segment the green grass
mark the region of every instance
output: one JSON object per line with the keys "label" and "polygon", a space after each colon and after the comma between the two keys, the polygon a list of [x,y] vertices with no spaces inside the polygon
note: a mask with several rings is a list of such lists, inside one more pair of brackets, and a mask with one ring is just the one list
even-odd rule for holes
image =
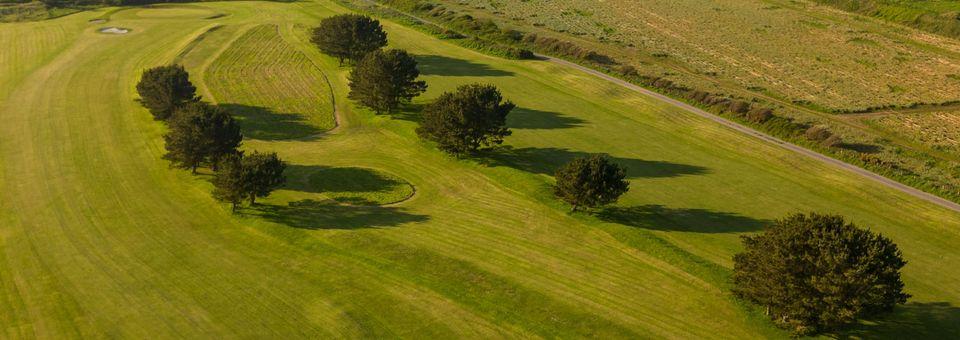
{"label": "green grass", "polygon": [[303,137],[317,134],[335,126],[331,93],[325,76],[305,55],[285,42],[279,34],[277,25],[267,24],[254,27],[232,43],[205,71],[214,100],[240,117],[240,122],[246,136],[258,139],[281,139]]}
{"label": "green grass", "polygon": [[384,205],[398,203],[411,197],[414,193],[414,188],[404,180],[396,176],[373,169],[350,167],[310,167],[296,166],[285,171],[289,181],[285,187],[291,191],[297,191],[307,193],[319,193],[338,202],[356,205]]}
{"label": "green grass", "polygon": [[[210,11],[230,14],[214,20],[187,18],[141,18],[132,9],[113,13],[110,25],[132,28],[130,35],[102,35],[86,22],[109,8],[39,23],[0,25],[0,40],[12,43],[0,51],[0,61],[16,60],[0,77],[0,253],[0,338],[45,338],[281,338],[406,337],[429,338],[584,337],[611,338],[786,338],[758,313],[732,299],[727,288],[732,254],[740,249],[739,237],[788,212],[813,210],[838,213],[893,238],[909,261],[903,279],[914,298],[891,319],[856,329],[866,337],[949,337],[960,323],[959,215],[877,184],[809,160],[582,73],[543,61],[510,61],[473,52],[391,23],[385,23],[393,46],[408,49],[420,58],[430,90],[414,104],[423,104],[465,82],[492,82],[520,107],[508,119],[514,130],[506,148],[474,161],[451,158],[415,138],[416,115],[376,116],[345,101],[347,70],[309,46],[304,28],[344,9],[325,1],[282,4],[259,2],[205,3]],[[416,196],[393,206],[358,206],[329,200],[313,186],[289,186],[237,215],[210,198],[209,177],[172,169],[162,160],[164,127],[136,103],[134,86],[141,70],[179,58],[190,68],[197,86],[225,104],[218,91],[236,91],[236,99],[277,112],[312,114],[309,108],[283,109],[290,89],[317,89],[316,76],[290,76],[291,85],[273,85],[252,91],[240,72],[271,64],[270,74],[324,73],[330,79],[341,127],[313,138],[291,139],[249,132],[274,128],[271,115],[246,116],[244,149],[277,152],[296,170],[347,169],[354,181],[375,172],[366,180],[338,184],[367,196],[393,176],[416,187]],[[617,207],[597,216],[571,214],[550,196],[551,170],[571,157],[603,151],[627,166],[632,189]],[[274,64],[275,47],[305,61]]]}

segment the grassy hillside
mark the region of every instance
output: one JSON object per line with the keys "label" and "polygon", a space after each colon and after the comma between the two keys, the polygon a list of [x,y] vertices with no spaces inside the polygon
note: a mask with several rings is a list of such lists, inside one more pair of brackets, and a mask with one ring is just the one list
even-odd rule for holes
{"label": "grassy hillside", "polygon": [[[107,11],[83,13],[28,26],[0,24],[0,41],[13,41],[13,48],[0,49],[0,60],[19,60],[14,73],[0,73],[0,230],[0,311],[0,336],[10,338],[119,337],[142,338],[258,337],[285,338],[374,337],[464,337],[733,338],[786,337],[755,312],[735,302],[727,291],[731,255],[740,248],[738,236],[758,230],[766,221],[797,210],[833,211],[889,236],[900,245],[908,262],[904,279],[914,299],[892,319],[858,328],[858,335],[944,337],[955,333],[960,320],[960,254],[959,215],[764,143],[588,75],[547,62],[506,60],[482,55],[393,24],[386,25],[392,45],[416,54],[430,89],[417,106],[467,81],[494,83],[519,106],[508,121],[514,130],[507,148],[477,161],[451,159],[415,139],[415,113],[383,118],[355,108],[345,99],[347,70],[309,47],[305,29],[326,15],[346,11],[326,1],[285,4],[252,2],[202,4],[203,12],[227,14],[214,17],[178,8],[128,9],[113,13],[108,23],[87,24]],[[177,59],[187,64],[202,91],[225,103],[217,91],[239,91],[235,98],[263,106],[269,113],[246,117],[245,128],[273,127],[277,112],[319,117],[310,107],[258,98],[286,98],[290,89],[323,89],[317,77],[328,77],[341,127],[325,134],[289,140],[247,132],[244,148],[279,152],[299,180],[237,216],[209,197],[209,177],[171,169],[161,160],[163,127],[135,102],[134,85],[141,70]],[[618,206],[596,217],[570,214],[549,196],[552,168],[571,158],[589,152],[606,152],[628,167],[632,190]],[[274,46],[311,63],[285,61],[258,78],[269,86],[241,92],[240,74],[277,60],[242,51],[244,58],[226,58],[252,46]],[[390,205],[342,204],[344,195],[384,204],[406,196],[404,182],[416,189],[409,199]],[[131,28],[130,35],[108,35],[95,32],[104,25]],[[262,79],[273,73],[288,75],[292,85]],[[215,69],[225,64],[235,69],[222,78]],[[357,182],[331,186],[339,175]],[[16,39],[12,34],[36,34],[38,39]],[[35,49],[32,59],[10,56]],[[34,41],[51,41],[49,47],[34,47]],[[61,30],[73,39],[56,39]]]}

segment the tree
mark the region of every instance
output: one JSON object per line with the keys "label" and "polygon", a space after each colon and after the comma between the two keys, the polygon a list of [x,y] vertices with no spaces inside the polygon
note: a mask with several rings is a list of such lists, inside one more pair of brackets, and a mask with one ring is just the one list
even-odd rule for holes
{"label": "tree", "polygon": [[219,166],[215,172],[212,182],[215,188],[212,193],[214,198],[221,201],[231,203],[232,211],[236,211],[242,201],[246,196],[243,172],[241,163],[242,155],[240,152],[223,156],[218,162]]}
{"label": "tree", "polygon": [[197,168],[206,158],[206,144],[203,131],[202,107],[207,104],[197,103],[177,110],[169,120],[169,129],[164,137],[166,153],[163,158],[171,161],[171,166],[180,168],[189,169],[195,174]]}
{"label": "tree", "polygon": [[842,216],[798,213],[776,221],[759,235],[742,237],[746,250],[734,256],[733,291],[736,296],[762,306],[778,326],[788,329],[800,336],[839,329],[861,318],[891,311],[895,305],[905,303],[910,296],[904,293],[899,271],[905,264],[896,245],[888,238],[845,222]]}
{"label": "tree", "polygon": [[341,65],[345,59],[355,62],[359,60],[369,53],[386,46],[387,42],[387,36],[379,21],[366,16],[354,14],[342,14],[323,19],[318,27],[313,29],[311,40],[323,53],[338,58]]}
{"label": "tree", "polygon": [[279,159],[276,153],[265,154],[256,152],[242,158],[241,165],[243,175],[244,191],[251,205],[255,204],[256,197],[267,197],[271,192],[285,183],[285,178],[283,173],[287,165],[283,161]]}
{"label": "tree", "polygon": [[201,102],[193,102],[176,110],[169,122],[169,131],[164,136],[166,152],[164,158],[172,161],[173,166],[183,168],[189,168],[195,173],[198,166],[205,161],[211,162],[215,169],[218,161],[222,156],[235,153],[243,138],[239,126],[230,114],[218,107]]}
{"label": "tree", "polygon": [[265,154],[254,151],[251,155],[245,155],[239,152],[222,156],[220,167],[215,172],[213,182],[214,186],[213,197],[218,200],[232,204],[232,210],[236,211],[242,201],[248,198],[250,205],[255,205],[257,197],[266,197],[274,190],[285,183],[284,171],[286,167],[285,163],[279,159],[276,153]]}
{"label": "tree", "polygon": [[581,207],[593,208],[612,203],[629,190],[629,184],[625,179],[625,169],[613,162],[608,157],[601,155],[590,155],[592,156],[578,158],[566,164],[557,170],[555,175],[556,179],[554,190],[555,195],[564,201],[572,205],[572,212]]}
{"label": "tree", "polygon": [[237,153],[237,149],[240,145],[243,139],[241,128],[232,115],[218,106],[208,106],[205,112],[202,132],[206,143],[206,147],[204,151],[206,158],[212,165],[215,170],[218,167],[220,159],[224,156]]}
{"label": "tree", "polygon": [[500,145],[505,137],[512,133],[506,126],[506,117],[515,105],[508,101],[504,102],[500,91],[493,85],[471,84],[460,86],[455,93],[444,93],[433,103],[427,106],[423,114],[423,121],[417,132],[421,138],[436,142],[441,150],[458,155],[476,151],[482,146]]}
{"label": "tree", "polygon": [[141,104],[149,110],[156,120],[167,120],[177,108],[191,102],[200,100],[196,95],[196,89],[189,80],[189,75],[182,65],[170,65],[152,68],[144,71],[136,88],[141,98]]}
{"label": "tree", "polygon": [[425,82],[416,80],[420,75],[415,59],[403,50],[392,49],[387,51],[378,50],[370,53],[359,62],[350,74],[349,79],[350,92],[348,97],[374,110],[379,114],[383,112],[393,113],[402,102],[407,102],[426,91],[427,86]]}

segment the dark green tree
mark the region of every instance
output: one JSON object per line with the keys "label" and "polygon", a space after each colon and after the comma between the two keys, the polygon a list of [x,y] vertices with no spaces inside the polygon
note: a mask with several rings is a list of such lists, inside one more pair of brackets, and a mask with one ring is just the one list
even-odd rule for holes
{"label": "dark green tree", "polygon": [[387,36],[379,21],[366,16],[354,14],[342,14],[323,19],[318,27],[314,28],[312,32],[311,41],[325,54],[338,58],[342,66],[344,59],[354,62],[361,60],[366,55],[387,45]]}
{"label": "dark green tree", "polygon": [[629,184],[625,179],[625,169],[613,162],[608,157],[601,155],[592,155],[587,157],[577,158],[558,169],[555,174],[556,182],[554,189],[555,196],[572,205],[571,211],[575,211],[581,207],[594,208],[616,202],[620,196],[629,190]]}
{"label": "dark green tree", "polygon": [[200,100],[196,95],[196,89],[189,80],[189,75],[182,65],[169,65],[148,69],[144,71],[139,82],[136,87],[142,105],[148,109],[156,120],[167,120],[177,108],[191,102]]}
{"label": "dark green tree", "polygon": [[842,216],[798,213],[776,221],[759,235],[743,237],[745,250],[734,256],[733,292],[736,296],[761,306],[776,324],[799,335],[806,335],[837,330],[854,323],[859,319],[891,311],[895,305],[905,303],[909,296],[903,292],[904,285],[900,277],[900,270],[905,264],[898,247],[888,238],[845,222]]}
{"label": "dark green tree", "polygon": [[183,168],[190,169],[195,173],[197,168],[206,160],[215,165],[222,156],[235,153],[243,138],[238,125],[230,114],[218,107],[201,102],[193,102],[177,109],[169,121],[169,130],[164,136],[166,152],[164,158],[171,161],[173,166]]}
{"label": "dark green tree", "polygon": [[237,210],[240,204],[246,196],[246,185],[243,171],[241,163],[242,155],[240,152],[223,156],[218,162],[219,166],[216,170],[212,181],[214,188],[212,194],[214,198],[220,201],[230,203],[233,211]]}
{"label": "dark green tree", "polygon": [[416,60],[404,50],[393,49],[386,51],[378,50],[370,53],[359,62],[350,74],[349,79],[350,92],[348,97],[369,108],[373,109],[379,114],[383,112],[392,113],[404,102],[410,102],[410,100],[426,91],[427,86],[424,81],[418,81],[419,73]]}
{"label": "dark green tree", "polygon": [[515,105],[508,101],[503,101],[500,91],[492,85],[474,84],[459,86],[456,92],[442,94],[435,102],[428,105],[424,111],[422,125],[416,130],[421,138],[438,143],[438,147],[445,152],[460,155],[476,151],[482,146],[500,145],[511,132],[506,125],[506,117]]}
{"label": "dark green tree", "polygon": [[190,169],[194,174],[203,161],[207,159],[207,145],[204,134],[202,107],[207,105],[202,103],[198,103],[183,107],[175,111],[168,121],[168,130],[164,136],[166,153],[163,158],[171,161],[171,166],[179,168]]}
{"label": "dark green tree", "polygon": [[216,170],[220,159],[227,155],[235,154],[243,139],[241,128],[231,114],[218,106],[208,106],[204,113],[203,134],[206,144],[205,152],[206,158]]}
{"label": "dark green tree", "polygon": [[286,165],[275,153],[259,153],[255,151],[251,154],[243,157],[241,161],[241,166],[243,175],[244,192],[251,205],[255,204],[256,197],[267,197],[271,192],[285,183],[285,176],[283,175]]}

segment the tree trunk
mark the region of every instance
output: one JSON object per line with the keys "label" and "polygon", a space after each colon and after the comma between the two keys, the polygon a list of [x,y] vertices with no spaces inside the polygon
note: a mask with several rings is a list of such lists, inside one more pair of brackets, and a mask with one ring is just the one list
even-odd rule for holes
{"label": "tree trunk", "polygon": [[236,202],[232,202],[232,212],[235,213],[237,212],[238,208],[238,203]]}
{"label": "tree trunk", "polygon": [[191,168],[192,174],[196,174],[197,172],[198,165],[194,164]]}
{"label": "tree trunk", "polygon": [[251,207],[253,205],[255,205],[255,200],[256,196],[253,194],[252,193],[249,197]]}
{"label": "tree trunk", "polygon": [[575,204],[573,204],[571,210],[571,212],[576,212],[578,208],[579,207]]}

